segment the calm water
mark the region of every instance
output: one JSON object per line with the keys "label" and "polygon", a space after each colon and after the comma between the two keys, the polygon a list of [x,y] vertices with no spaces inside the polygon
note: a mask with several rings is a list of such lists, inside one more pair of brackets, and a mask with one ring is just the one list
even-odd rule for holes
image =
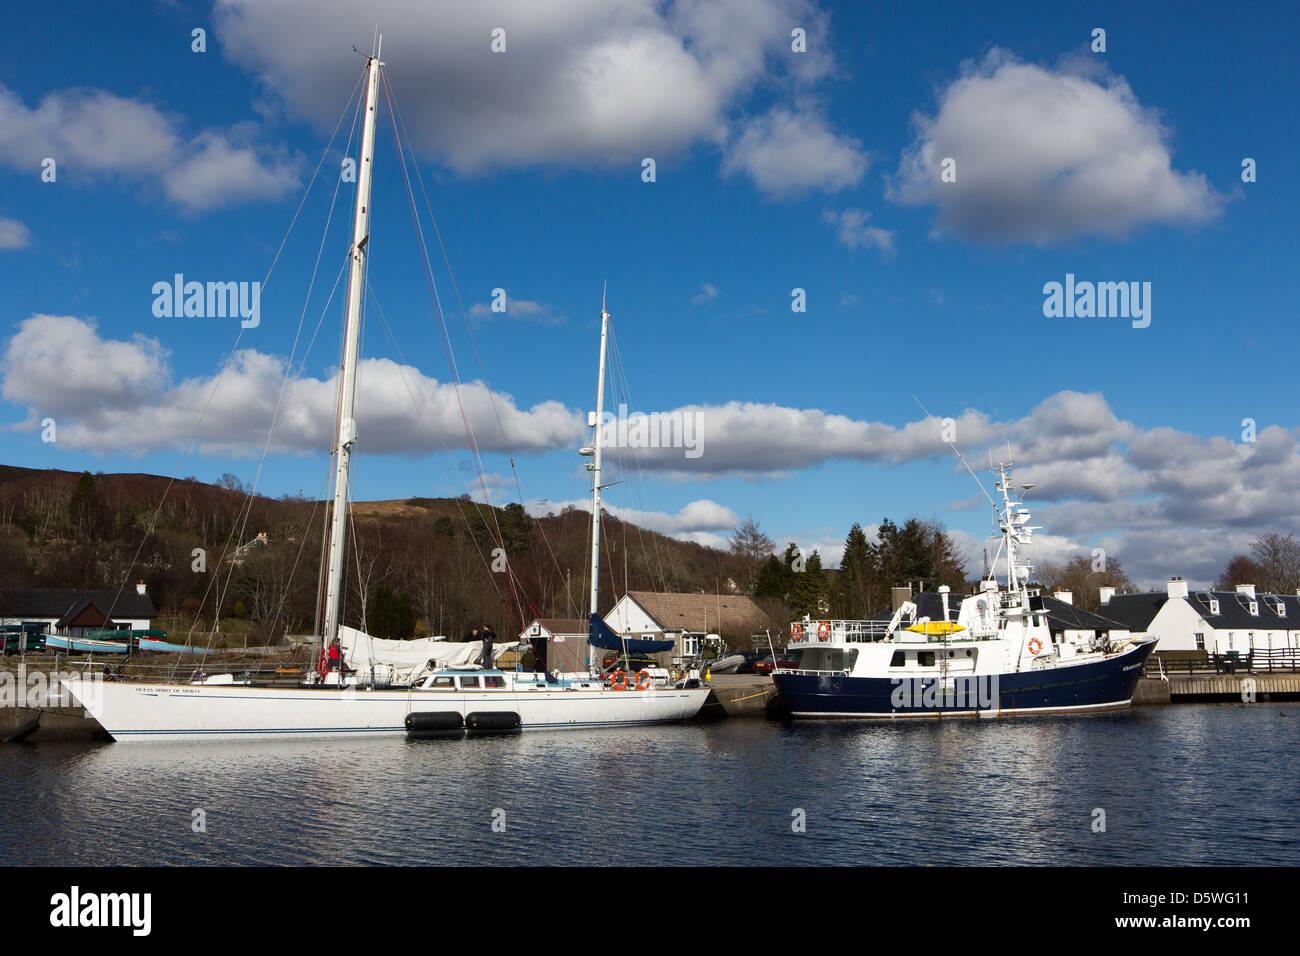
{"label": "calm water", "polygon": [[[1300,704],[1159,706],[1116,715],[996,722],[784,725],[759,721],[454,740],[171,745],[8,745],[0,748],[0,863],[7,864],[610,864],[1300,864],[1296,788],[1300,775]],[[1106,810],[1106,833],[1092,833],[1093,808]],[[190,815],[205,810],[207,833],[193,833]],[[791,832],[796,807],[805,812],[806,833]],[[492,831],[493,810],[505,810],[506,832]]]}

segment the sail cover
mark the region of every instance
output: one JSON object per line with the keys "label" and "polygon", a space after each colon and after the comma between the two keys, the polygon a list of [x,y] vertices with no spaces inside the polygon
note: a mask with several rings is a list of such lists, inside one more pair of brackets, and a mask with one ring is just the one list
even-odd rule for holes
{"label": "sail cover", "polygon": [[651,654],[671,650],[675,642],[671,640],[657,640],[641,638],[623,638],[612,630],[599,615],[592,613],[589,618],[589,645],[607,650],[622,651],[626,648],[629,653],[638,653]]}
{"label": "sail cover", "polygon": [[[450,667],[476,664],[482,655],[483,641],[451,642],[429,638],[406,640],[392,640],[376,638],[357,629],[340,625],[338,635],[345,663],[362,676],[368,676],[372,665],[389,665],[393,679],[399,681],[408,679],[431,662],[437,667]],[[517,646],[515,642],[494,643],[492,659]]]}

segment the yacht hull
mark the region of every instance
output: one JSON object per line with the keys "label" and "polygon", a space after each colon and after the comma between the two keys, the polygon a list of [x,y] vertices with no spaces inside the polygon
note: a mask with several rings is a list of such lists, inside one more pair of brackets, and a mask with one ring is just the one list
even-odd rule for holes
{"label": "yacht hull", "polygon": [[793,718],[896,718],[1007,717],[1036,714],[1071,713],[1129,708],[1143,665],[1156,646],[1150,640],[1105,660],[993,675],[971,675],[950,678],[940,686],[939,678],[853,677],[845,675],[807,674],[788,672],[774,674],[775,685]]}
{"label": "yacht hull", "polygon": [[519,691],[509,690],[455,691],[316,687],[264,688],[235,685],[179,685],[97,681],[80,679],[62,681],[74,698],[118,742],[216,740],[404,735],[406,716],[411,713],[518,713],[522,730],[620,726],[681,721],[696,716],[708,694],[708,689],[629,691],[594,690]]}

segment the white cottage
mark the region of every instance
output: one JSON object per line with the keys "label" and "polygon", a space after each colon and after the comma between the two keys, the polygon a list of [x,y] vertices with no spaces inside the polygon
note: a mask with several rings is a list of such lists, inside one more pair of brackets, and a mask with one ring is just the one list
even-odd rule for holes
{"label": "white cottage", "polygon": [[1181,651],[1203,651],[1210,654],[1232,653],[1285,660],[1300,653],[1300,592],[1294,595],[1258,593],[1254,585],[1238,585],[1234,591],[1208,590],[1192,591],[1185,580],[1175,578],[1167,583],[1166,591],[1137,594],[1115,594],[1113,588],[1100,588],[1101,613],[1129,625],[1133,630],[1145,630],[1159,636],[1156,652]]}

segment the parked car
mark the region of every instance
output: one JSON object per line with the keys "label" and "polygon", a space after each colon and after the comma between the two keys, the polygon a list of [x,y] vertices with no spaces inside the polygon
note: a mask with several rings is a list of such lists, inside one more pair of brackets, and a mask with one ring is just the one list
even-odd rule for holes
{"label": "parked car", "polygon": [[802,652],[793,654],[787,653],[779,653],[774,663],[772,656],[768,655],[754,664],[754,673],[766,676],[770,675],[775,668],[797,668],[801,662]]}
{"label": "parked car", "polygon": [[750,674],[755,673],[755,664],[769,655],[757,652],[740,652],[746,661],[734,672],[738,674]]}

